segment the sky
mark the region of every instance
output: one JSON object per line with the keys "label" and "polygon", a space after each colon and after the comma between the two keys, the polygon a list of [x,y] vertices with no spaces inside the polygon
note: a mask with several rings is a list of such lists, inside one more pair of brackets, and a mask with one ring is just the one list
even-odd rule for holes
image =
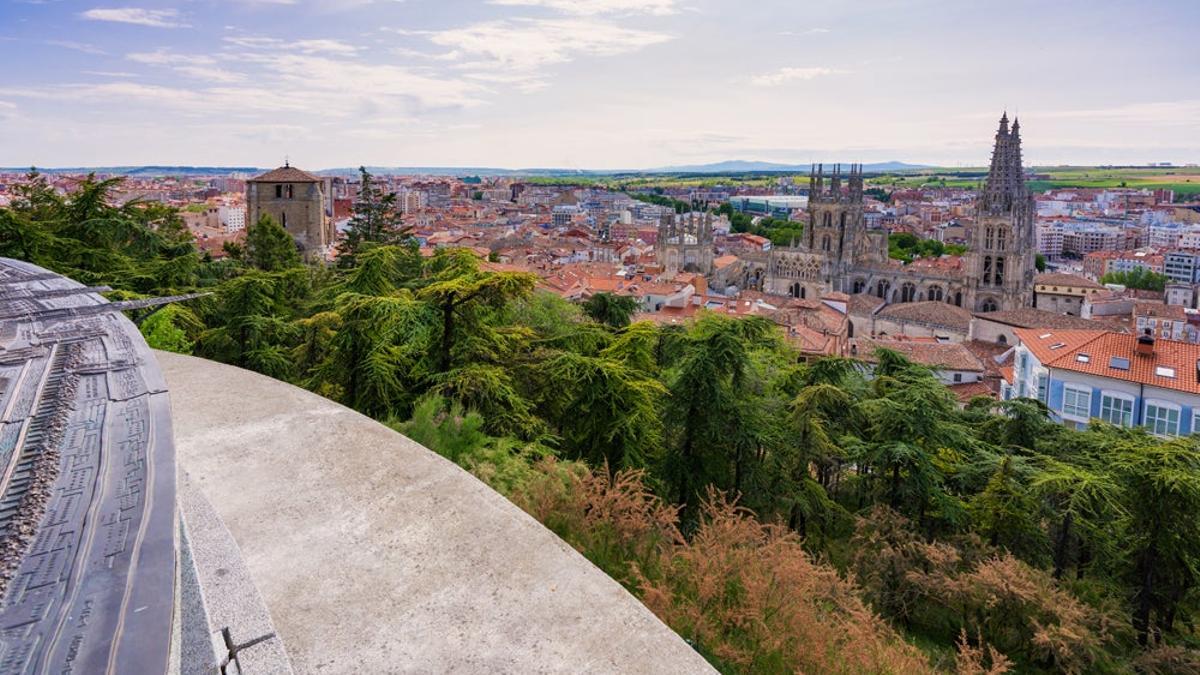
{"label": "sky", "polygon": [[984,166],[1001,111],[1020,116],[1027,164],[1200,163],[1200,3],[1195,0],[823,0],[0,0],[0,166],[220,165],[273,167],[285,161],[309,169],[360,166],[480,166],[509,168],[636,169],[740,159],[798,163],[899,161],[950,166]]}

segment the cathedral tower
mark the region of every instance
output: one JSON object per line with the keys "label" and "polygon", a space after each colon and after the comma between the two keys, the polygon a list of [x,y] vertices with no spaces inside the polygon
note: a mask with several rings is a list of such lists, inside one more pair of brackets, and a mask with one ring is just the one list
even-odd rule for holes
{"label": "cathedral tower", "polygon": [[1001,119],[995,142],[990,168],[985,185],[977,200],[977,211],[967,259],[967,288],[970,307],[976,311],[1006,310],[1032,306],[1032,292],[1035,269],[1034,200],[1025,183],[1022,162],[1018,121],[1014,119],[1011,130],[1006,113]]}
{"label": "cathedral tower", "polygon": [[823,165],[818,165],[811,173],[808,206],[809,220],[804,235],[804,246],[808,251],[821,254],[825,259],[825,282],[827,287],[834,290],[843,291],[844,280],[848,278],[865,233],[863,214],[863,178],[861,165],[852,165],[844,187],[840,165],[835,165],[827,183]]}

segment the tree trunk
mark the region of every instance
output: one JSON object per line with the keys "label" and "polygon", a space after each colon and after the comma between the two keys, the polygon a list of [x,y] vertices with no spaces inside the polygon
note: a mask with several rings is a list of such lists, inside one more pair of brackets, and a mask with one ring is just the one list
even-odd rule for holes
{"label": "tree trunk", "polygon": [[1138,564],[1141,581],[1133,616],[1133,626],[1137,634],[1139,644],[1144,647],[1149,643],[1150,616],[1153,605],[1154,570],[1157,556],[1156,547],[1152,544],[1140,559]]}
{"label": "tree trunk", "polygon": [[889,505],[895,510],[899,511],[899,495],[900,473],[900,468],[899,464],[894,464],[892,470]]}
{"label": "tree trunk", "polygon": [[1066,566],[1073,519],[1073,514],[1068,512],[1064,517],[1056,541],[1054,555],[1054,566],[1053,577],[1057,580],[1061,579]]}
{"label": "tree trunk", "polygon": [[443,331],[440,344],[440,355],[439,372],[447,372],[450,368],[453,337],[452,333],[454,328],[454,303],[448,300],[442,305],[443,321]]}

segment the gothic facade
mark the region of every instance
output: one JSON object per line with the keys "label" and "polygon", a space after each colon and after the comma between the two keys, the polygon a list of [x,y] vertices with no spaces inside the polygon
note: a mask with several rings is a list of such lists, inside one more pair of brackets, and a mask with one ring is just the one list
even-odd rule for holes
{"label": "gothic facade", "polygon": [[657,260],[663,265],[665,273],[672,276],[679,272],[693,272],[708,276],[713,273],[713,239],[711,214],[701,214],[693,212],[683,215],[671,214],[665,215],[660,219],[655,247]]}
{"label": "gothic facade", "polygon": [[1026,187],[1021,166],[1019,124],[1015,121],[1010,131],[1006,114],[997,133],[991,166],[984,189],[979,198],[967,256],[918,261],[905,265],[889,258],[887,230],[866,228],[863,211],[863,176],[861,166],[851,166],[847,175],[836,165],[828,176],[823,166],[815,167],[810,177],[808,217],[802,241],[745,256],[713,282],[714,287],[732,286],[800,298],[818,298],[829,292],[873,294],[888,303],[942,301],[974,311],[991,311],[1031,307],[1035,256],[1032,196]]}

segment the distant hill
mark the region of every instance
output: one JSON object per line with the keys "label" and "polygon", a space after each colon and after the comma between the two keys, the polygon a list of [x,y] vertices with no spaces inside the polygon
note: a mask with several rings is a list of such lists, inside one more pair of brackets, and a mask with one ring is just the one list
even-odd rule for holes
{"label": "distant hill", "polygon": [[[756,173],[809,173],[809,164],[786,164],[756,161],[732,160],[707,164],[676,166],[647,169],[587,170],[555,168],[538,168],[508,169],[492,167],[473,167],[367,166],[369,172],[379,175],[407,175],[516,177],[525,176],[549,177],[666,174],[692,173],[703,174]],[[91,172],[134,177],[173,176],[208,176],[238,174],[257,175],[269,169],[254,167],[185,166],[154,165],[146,166],[63,167],[48,168],[38,167],[39,171],[49,174],[83,174]],[[894,161],[864,165],[864,171],[876,173],[929,168],[925,166]],[[341,167],[312,171],[318,176],[353,176],[358,174],[358,167]],[[18,173],[27,171],[28,167],[0,168],[2,173]]]}

